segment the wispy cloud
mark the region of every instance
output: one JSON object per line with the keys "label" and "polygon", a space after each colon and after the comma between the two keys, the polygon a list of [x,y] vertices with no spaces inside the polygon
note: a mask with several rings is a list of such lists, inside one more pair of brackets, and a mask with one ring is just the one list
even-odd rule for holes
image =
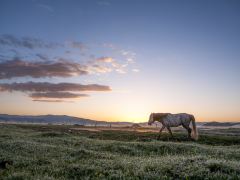
{"label": "wispy cloud", "polygon": [[112,68],[106,65],[92,64],[87,67],[89,72],[93,74],[99,74],[112,72],[113,70]]}
{"label": "wispy cloud", "polygon": [[70,47],[79,49],[79,50],[83,51],[88,49],[87,45],[81,42],[76,41],[73,41],[69,42]]}
{"label": "wispy cloud", "polygon": [[134,72],[139,72],[140,70],[135,67],[136,59],[136,53],[132,51],[123,49],[111,43],[105,43],[104,42],[103,47],[110,49],[116,53],[117,54],[119,54],[126,60],[122,63],[120,63],[116,61],[112,61],[112,65],[115,69],[116,72],[124,74],[127,73],[127,67],[131,67],[133,73]]}
{"label": "wispy cloud", "polygon": [[46,42],[39,39],[30,37],[26,37],[18,38],[12,35],[6,34],[4,35],[0,35],[0,45],[2,45],[14,47],[22,47],[30,49],[39,48],[54,48],[61,47],[62,45],[58,43]]}
{"label": "wispy cloud", "polygon": [[68,41],[61,43],[44,41],[38,38],[28,37],[20,37],[20,38],[13,35],[7,34],[2,34],[4,35],[0,35],[0,45],[2,46],[6,46],[19,48],[20,47],[30,49],[43,48],[47,49],[60,48],[73,48],[81,50],[81,51],[89,49],[88,48],[88,47],[85,43],[78,41]]}
{"label": "wispy cloud", "polygon": [[89,62],[89,64],[88,68],[90,72],[95,73],[106,73],[114,71],[118,73],[125,74],[126,72],[126,68],[128,65],[127,63],[123,64],[121,64],[114,59],[115,58],[109,57],[101,57],[94,59],[95,60]]}
{"label": "wispy cloud", "polygon": [[45,55],[38,53],[36,53],[36,57],[37,57],[42,60],[47,61],[50,59]]}
{"label": "wispy cloud", "polygon": [[141,70],[137,69],[132,69],[133,72],[139,72]]}
{"label": "wispy cloud", "polygon": [[111,63],[115,60],[111,57],[101,57],[96,59],[97,62],[102,62]]}

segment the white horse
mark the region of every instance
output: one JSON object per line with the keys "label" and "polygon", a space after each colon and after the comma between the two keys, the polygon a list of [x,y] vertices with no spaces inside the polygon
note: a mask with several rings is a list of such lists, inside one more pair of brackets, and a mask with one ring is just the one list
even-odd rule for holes
{"label": "white horse", "polygon": [[[190,114],[182,113],[177,114],[165,113],[151,113],[149,118],[148,125],[150,125],[156,121],[160,122],[162,124],[162,128],[160,129],[158,139],[160,138],[161,133],[165,127],[167,128],[171,136],[173,137],[170,127],[172,127],[183,126],[188,132],[188,137],[193,139],[196,140],[198,139],[198,134],[197,130],[194,116]],[[192,129],[190,127],[190,122],[192,122],[192,124],[193,132]]]}

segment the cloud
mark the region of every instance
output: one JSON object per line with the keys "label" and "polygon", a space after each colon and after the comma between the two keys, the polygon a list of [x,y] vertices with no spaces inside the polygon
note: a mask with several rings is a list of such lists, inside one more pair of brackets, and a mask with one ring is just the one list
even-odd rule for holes
{"label": "cloud", "polygon": [[108,86],[96,84],[91,84],[85,85],[73,83],[59,83],[57,84],[45,82],[27,82],[25,83],[10,83],[12,84],[5,83],[1,83],[0,86],[0,91],[7,91],[11,92],[12,91],[31,92],[52,92],[79,91],[111,91],[111,88]]}
{"label": "cloud", "polygon": [[74,48],[80,49],[82,51],[88,49],[88,48],[84,43],[76,41],[71,41],[70,44],[71,47]]}
{"label": "cloud", "polygon": [[[23,77],[37,78],[56,77],[63,78],[93,74],[99,75],[112,72],[124,74],[130,70],[137,72],[134,66],[136,53],[121,49],[112,44],[104,44],[104,50],[101,44],[89,44],[89,46],[77,40],[65,41],[60,43],[45,41],[40,39],[29,37],[16,37],[12,35],[0,35],[0,62],[0,81],[4,79],[4,81],[15,78],[25,78]],[[87,84],[87,85],[72,83],[60,83],[56,84],[47,82],[26,82],[24,83],[0,83],[0,91],[14,92],[17,91],[25,93],[34,101],[49,102],[65,102],[65,99],[75,99],[90,96],[87,94],[83,94],[78,92],[101,91],[111,91],[111,87],[97,84]],[[49,7],[43,5],[40,7],[50,11]],[[100,56],[100,52],[104,52],[105,56]],[[112,55],[112,57],[107,55]]]}
{"label": "cloud", "polygon": [[127,68],[128,64],[121,64],[117,62],[114,58],[110,57],[100,57],[98,58],[97,58],[93,61],[90,62],[88,68],[89,72],[95,73],[106,73],[114,71],[121,74],[125,74],[126,72],[126,66]]}
{"label": "cloud", "polygon": [[47,56],[39,53],[36,53],[36,57],[37,57],[42,60],[47,61],[49,60]]}
{"label": "cloud", "polygon": [[77,41],[73,41],[61,43],[44,41],[40,39],[31,37],[16,37],[12,35],[8,34],[2,34],[4,35],[0,35],[0,45],[5,46],[9,46],[17,48],[21,47],[24,48],[30,49],[32,50],[38,48],[52,49],[57,48],[76,48],[81,50],[85,50],[88,49],[87,45],[81,42]]}
{"label": "cloud", "polygon": [[99,57],[101,58],[97,58],[96,61],[99,62],[103,62],[110,63],[114,62],[114,59],[111,57]]}
{"label": "cloud", "polygon": [[137,69],[132,69],[132,71],[137,73],[138,72],[141,70]]}
{"label": "cloud", "polygon": [[73,92],[79,92],[86,91],[84,92],[97,91],[111,91],[111,88],[108,86],[96,84],[89,84],[85,85],[73,83],[59,83],[57,84],[45,82],[28,82],[24,83],[1,83],[0,86],[0,92],[10,92],[17,91],[27,93],[29,97],[31,97],[34,101],[55,102],[61,102],[65,100],[63,99],[73,99],[85,97],[89,97],[89,95],[88,94],[76,93]]}
{"label": "cloud", "polygon": [[[35,78],[48,77],[69,77],[77,75],[92,74],[99,74],[112,72],[121,73],[126,73],[134,67],[136,56],[134,52],[120,48],[115,45],[106,43],[102,45],[93,45],[89,46],[77,40],[66,41],[61,43],[43,41],[43,40],[31,37],[16,37],[12,35],[4,35],[0,35],[0,48],[3,47],[4,51],[0,54],[3,58],[0,61],[0,70],[2,65],[6,70],[0,71],[0,78],[1,79],[8,79],[16,77],[23,77],[27,76]],[[114,57],[106,56],[101,56],[97,58],[91,48],[97,48],[96,51],[101,50],[102,46],[108,50],[103,52],[105,53],[114,54]],[[5,66],[10,64],[12,63],[11,69],[7,70]],[[17,70],[13,67],[15,62]],[[69,58],[74,61],[69,61]],[[26,47],[27,49],[21,49]],[[32,51],[30,53],[28,49]],[[43,68],[45,66],[48,68]],[[54,71],[54,66],[56,67]]]}
{"label": "cloud", "polygon": [[110,67],[104,65],[94,64],[90,66],[88,66],[88,71],[92,73],[99,73],[97,74],[102,73],[108,73],[112,71],[113,69]]}
{"label": "cloud", "polygon": [[120,55],[120,59],[123,59],[123,61],[114,61],[114,59],[111,63],[115,72],[117,72],[123,74],[127,73],[130,69],[136,69],[132,72],[136,72],[140,70],[135,70],[138,68],[135,68],[136,58],[136,53],[130,50],[126,50],[119,47],[113,44],[109,43],[104,43],[103,46],[104,47],[108,49],[111,49],[115,54],[119,54]]}
{"label": "cloud", "polygon": [[4,45],[14,47],[18,47],[16,48],[22,47],[30,49],[41,48],[54,48],[61,47],[62,45],[58,43],[55,43],[45,42],[39,39],[30,37],[26,37],[18,38],[12,35],[6,34],[4,35],[0,35],[0,45]]}
{"label": "cloud", "polygon": [[112,66],[112,64],[115,60],[111,57],[104,57],[94,58],[93,56],[93,60],[89,61],[87,66],[87,70],[91,73],[95,74],[96,72],[96,74],[107,73],[112,72],[114,70]]}
{"label": "cloud", "polygon": [[126,74],[126,71],[122,69],[116,69],[116,73],[117,72],[121,74]]}
{"label": "cloud", "polygon": [[36,54],[39,60],[34,62],[32,61],[28,61],[19,59],[19,58],[11,60],[7,60],[0,62],[0,79],[9,79],[23,77],[41,78],[48,77],[65,77],[80,76],[89,74],[93,74],[98,73],[96,74],[108,73],[114,71],[118,73],[126,73],[126,66],[129,64],[121,64],[119,63],[111,57],[103,57],[97,58],[85,64],[81,64],[61,58],[55,61],[50,61],[48,57],[41,54]]}
{"label": "cloud", "polygon": [[87,97],[90,95],[84,94],[79,94],[68,92],[40,92],[40,93],[38,92],[36,93],[31,93],[29,96],[35,99],[48,98],[60,98],[58,99],[67,98],[74,98]]}
{"label": "cloud", "polygon": [[21,60],[12,60],[8,61],[5,61],[0,63],[0,79],[10,79],[16,77],[22,77],[29,76],[34,78],[49,77],[69,77],[77,75],[85,75],[89,73],[85,70],[85,66],[83,66],[77,63],[73,62],[60,60],[56,62],[45,61],[33,62],[29,62]]}
{"label": "cloud", "polygon": [[56,102],[54,103],[64,102],[73,103],[73,101],[57,100],[45,99],[34,99],[31,101],[40,102]]}

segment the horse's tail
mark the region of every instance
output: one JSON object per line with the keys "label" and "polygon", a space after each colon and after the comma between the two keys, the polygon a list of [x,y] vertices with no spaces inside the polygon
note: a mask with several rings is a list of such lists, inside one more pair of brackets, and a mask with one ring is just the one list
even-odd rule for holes
{"label": "horse's tail", "polygon": [[192,123],[193,130],[191,134],[191,136],[194,140],[198,140],[198,133],[195,120],[194,116],[192,115],[191,119]]}

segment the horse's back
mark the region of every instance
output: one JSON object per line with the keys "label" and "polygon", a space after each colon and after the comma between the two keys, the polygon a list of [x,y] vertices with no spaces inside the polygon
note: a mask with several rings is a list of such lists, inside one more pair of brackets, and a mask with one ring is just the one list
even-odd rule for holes
{"label": "horse's back", "polygon": [[163,121],[166,126],[175,127],[185,124],[189,124],[191,120],[192,115],[185,113],[179,113],[177,114],[168,114],[168,116],[166,116],[166,117]]}
{"label": "horse's back", "polygon": [[187,120],[187,119],[191,120],[193,116],[193,115],[185,113],[179,113],[174,115],[178,116],[183,120]]}

